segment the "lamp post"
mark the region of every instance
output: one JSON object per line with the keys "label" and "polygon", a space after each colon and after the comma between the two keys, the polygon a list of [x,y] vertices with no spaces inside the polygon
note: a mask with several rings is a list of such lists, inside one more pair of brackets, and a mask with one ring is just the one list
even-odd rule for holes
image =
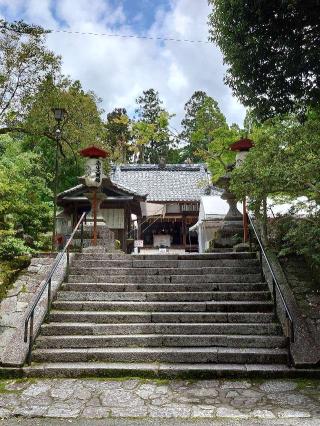
{"label": "lamp post", "polygon": [[55,165],[55,171],[54,194],[54,202],[53,221],[52,244],[52,250],[54,250],[56,243],[55,239],[56,235],[56,222],[57,202],[58,180],[58,162],[59,144],[61,140],[61,123],[66,113],[66,110],[62,108],[53,108],[52,111],[54,113],[54,117],[57,123],[55,133],[56,146]]}
{"label": "lamp post", "polygon": [[[254,145],[252,140],[245,138],[241,138],[241,139],[232,144],[230,148],[231,150],[236,152],[236,167],[239,167],[241,164],[245,159],[249,151]],[[249,237],[248,220],[247,216],[246,197],[245,197],[243,201],[243,243],[247,242]]]}

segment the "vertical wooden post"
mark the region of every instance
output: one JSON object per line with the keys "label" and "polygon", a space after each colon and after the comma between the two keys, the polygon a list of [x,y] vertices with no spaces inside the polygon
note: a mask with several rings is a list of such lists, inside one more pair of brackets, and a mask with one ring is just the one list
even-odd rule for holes
{"label": "vertical wooden post", "polygon": [[182,227],[183,235],[183,247],[186,248],[187,246],[187,242],[186,227],[185,217],[183,217]]}
{"label": "vertical wooden post", "polygon": [[246,203],[246,198],[244,198],[243,203],[243,241],[245,244],[248,240],[249,235],[248,224],[247,210]]}
{"label": "vertical wooden post", "polygon": [[124,233],[123,246],[123,250],[126,254],[127,252],[127,247],[128,229],[128,206],[126,202],[125,206],[124,215]]}
{"label": "vertical wooden post", "polygon": [[94,219],[93,236],[93,245],[96,246],[97,244],[97,196],[96,189],[94,190],[93,199],[93,211]]}
{"label": "vertical wooden post", "polygon": [[141,218],[138,217],[137,220],[137,239],[140,240],[141,240],[142,231],[141,228]]}

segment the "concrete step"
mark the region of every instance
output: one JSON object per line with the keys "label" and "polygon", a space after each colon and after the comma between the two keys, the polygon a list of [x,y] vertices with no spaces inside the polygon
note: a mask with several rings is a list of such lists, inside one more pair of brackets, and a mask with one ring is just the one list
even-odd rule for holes
{"label": "concrete step", "polygon": [[288,351],[284,349],[242,348],[232,347],[228,348],[212,347],[202,347],[198,348],[190,347],[183,348],[179,347],[170,348],[172,347],[161,348],[157,347],[143,348],[133,348],[121,347],[121,349],[108,347],[110,348],[82,348],[64,349],[66,348],[37,349],[33,351],[33,362],[91,362],[95,361],[116,362],[158,362],[181,363],[222,363],[255,364],[259,363],[264,364],[285,364],[288,359]]}
{"label": "concrete step", "polygon": [[235,267],[239,266],[246,267],[255,267],[260,265],[257,259],[228,259],[196,260],[162,260],[161,256],[159,256],[158,260],[92,260],[91,258],[75,259],[72,264],[73,267],[94,268],[132,268],[185,268],[215,267]]}
{"label": "concrete step", "polygon": [[259,274],[259,267],[254,266],[248,267],[241,266],[229,267],[218,267],[184,268],[136,268],[128,267],[130,268],[116,267],[94,267],[89,268],[77,266],[70,268],[70,275],[88,275],[92,276],[111,275],[120,275],[124,276],[143,275],[153,276],[160,275],[166,275],[170,276],[175,275],[214,275],[218,274],[229,275],[246,274],[244,275]]}
{"label": "concrete step", "polygon": [[98,292],[96,291],[109,292],[133,292],[137,291],[148,292],[180,292],[195,291],[199,292],[202,291],[206,292],[211,291],[264,291],[268,290],[267,283],[205,283],[173,284],[145,283],[141,284],[135,283],[128,283],[124,284],[118,283],[64,283],[61,288],[64,291],[91,291]]}
{"label": "concrete step", "polygon": [[[85,323],[113,324],[148,323],[198,323],[202,324],[221,323],[271,323],[275,321],[275,315],[272,313],[230,313],[190,312],[183,313],[177,312],[148,312],[122,311],[118,312],[114,311],[81,311],[51,310],[50,319],[52,322]],[[48,325],[44,323],[44,328]]]}
{"label": "concrete step", "polygon": [[145,302],[162,301],[168,302],[183,301],[264,301],[271,300],[270,291],[265,291],[252,292],[250,291],[244,292],[240,291],[228,292],[222,292],[218,291],[212,292],[149,292],[106,292],[100,291],[96,292],[74,291],[59,291],[57,295],[57,300],[82,301],[124,301],[128,302],[135,301]]}
{"label": "concrete step", "polygon": [[120,377],[135,377],[159,379],[219,379],[223,378],[228,379],[263,378],[271,379],[290,378],[310,378],[308,379],[320,378],[320,369],[296,369],[283,364],[240,364],[236,363],[232,364],[220,363],[177,363],[173,364],[163,363],[114,362],[110,363],[106,362],[45,362],[41,364],[34,364],[23,368],[23,376],[29,378],[76,378],[99,377],[113,378]]}
{"label": "concrete step", "polygon": [[97,274],[98,275],[93,274],[74,274],[69,276],[68,282],[98,282],[121,283],[182,283],[184,284],[192,282],[197,283],[203,283],[207,282],[211,283],[228,282],[234,282],[238,283],[243,282],[247,283],[252,282],[261,282],[261,274],[215,274],[193,275],[119,275]]}
{"label": "concrete step", "polygon": [[216,334],[225,335],[229,334],[234,335],[261,335],[268,337],[267,335],[281,335],[282,330],[280,324],[274,323],[221,323],[213,324],[185,323],[181,324],[169,323],[126,323],[118,324],[84,323],[77,323],[67,322],[63,323],[57,322],[52,322],[41,325],[41,335],[60,335],[122,335],[145,334],[157,334],[200,335]]}
{"label": "concrete step", "polygon": [[74,301],[58,300],[53,303],[52,308],[60,310],[77,311],[81,310],[86,311],[132,311],[155,312],[254,312],[258,313],[263,312],[271,312],[273,309],[273,303],[270,301],[247,301],[237,302],[233,301],[213,302],[130,302],[130,303],[122,301]]}
{"label": "concrete step", "polygon": [[112,347],[123,348],[133,348],[140,347],[144,348],[155,347],[165,347],[169,348],[174,347],[208,347],[212,346],[219,347],[252,348],[266,348],[270,349],[285,348],[287,344],[287,339],[282,336],[266,336],[254,335],[250,336],[234,335],[174,335],[164,334],[160,335],[156,334],[138,334],[136,335],[101,335],[97,336],[87,335],[40,336],[36,341],[36,349],[42,349],[59,348],[63,349],[84,348],[108,348]]}

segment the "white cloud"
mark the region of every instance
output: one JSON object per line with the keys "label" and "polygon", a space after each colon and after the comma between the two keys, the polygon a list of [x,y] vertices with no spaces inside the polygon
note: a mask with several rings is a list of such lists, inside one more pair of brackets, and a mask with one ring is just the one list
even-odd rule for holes
{"label": "white cloud", "polygon": [[[85,88],[94,90],[103,100],[103,107],[108,113],[112,108],[122,106],[132,111],[135,99],[142,91],[151,87],[158,90],[169,111],[177,114],[174,120],[174,126],[178,126],[183,114],[183,106],[195,90],[204,90],[216,99],[229,122],[237,122],[241,125],[244,115],[244,108],[232,97],[231,90],[223,84],[224,67],[220,51],[213,44],[195,43],[164,42],[131,38],[127,39],[113,37],[54,33],[48,35],[48,46],[63,57],[63,71],[75,79],[79,79]],[[67,29],[82,32],[132,34],[133,30],[126,21],[125,11],[121,6],[112,9],[106,0],[25,0],[0,0],[0,7],[7,5],[11,9],[10,13],[21,13],[26,21],[44,25],[51,28],[58,28],[62,25]],[[146,35],[185,39],[208,40],[207,16],[210,10],[206,0],[171,0],[171,11],[158,10],[155,22]]]}

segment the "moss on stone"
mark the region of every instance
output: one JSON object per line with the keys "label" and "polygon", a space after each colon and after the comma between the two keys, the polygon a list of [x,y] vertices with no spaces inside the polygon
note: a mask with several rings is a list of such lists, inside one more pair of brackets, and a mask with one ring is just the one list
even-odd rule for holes
{"label": "moss on stone", "polygon": [[20,272],[24,269],[29,266],[30,262],[30,256],[20,256],[8,261],[1,261],[0,264],[0,301],[6,296],[7,292],[11,287],[14,282],[17,278]]}

